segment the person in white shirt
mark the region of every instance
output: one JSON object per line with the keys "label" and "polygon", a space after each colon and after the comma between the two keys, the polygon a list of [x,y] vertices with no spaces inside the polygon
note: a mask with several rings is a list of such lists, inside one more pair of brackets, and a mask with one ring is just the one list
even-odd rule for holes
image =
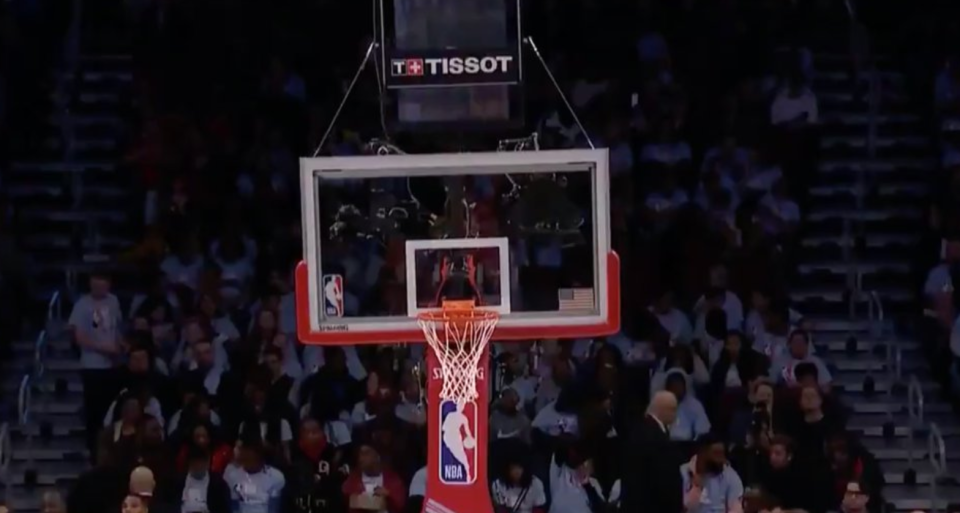
{"label": "person in white shirt", "polygon": [[667,229],[678,211],[689,203],[689,197],[685,191],[679,187],[675,171],[664,169],[659,187],[648,194],[644,201],[645,212],[655,232],[661,232]]}
{"label": "person in white shirt", "polygon": [[160,269],[169,284],[183,286],[195,292],[199,286],[206,263],[203,255],[199,250],[199,245],[195,236],[187,236],[180,243],[176,252],[165,257],[161,263]]}
{"label": "person in white shirt", "polygon": [[724,310],[727,316],[728,328],[738,330],[742,329],[744,318],[742,302],[737,295],[728,289],[728,275],[726,267],[722,263],[712,267],[710,271],[710,291],[699,298],[694,307],[697,317],[695,337],[699,337],[702,332],[705,320],[705,315],[711,308],[718,307]]}
{"label": "person in white shirt", "polygon": [[801,219],[799,207],[787,194],[787,188],[784,180],[780,179],[774,183],[769,193],[760,200],[760,212],[763,218],[762,225],[767,234],[773,236],[788,236],[794,233]]}
{"label": "person in white shirt", "polygon": [[676,139],[676,127],[668,122],[664,122],[660,129],[659,136],[656,142],[652,142],[644,146],[641,150],[640,161],[650,163],[655,163],[667,168],[681,168],[688,165],[692,159],[692,151],[688,142]]}
{"label": "person in white shirt", "polygon": [[569,447],[562,443],[554,453],[550,468],[550,485],[551,501],[549,513],[589,513],[602,510],[606,503],[602,488],[596,478],[592,477],[594,472],[592,459],[577,448]]}
{"label": "person in white shirt", "polygon": [[803,76],[796,74],[790,78],[786,87],[781,88],[777,93],[771,106],[771,125],[794,128],[798,128],[818,123],[818,108],[816,95],[804,84]]}
{"label": "person in white shirt", "polygon": [[215,333],[225,338],[229,342],[237,342],[241,337],[240,332],[229,316],[222,312],[219,307],[219,298],[213,293],[206,292],[199,295],[197,303],[200,315],[205,318]]}
{"label": "person in white shirt", "polygon": [[504,511],[512,513],[544,513],[547,500],[543,482],[531,473],[524,454],[528,449],[524,445],[514,442],[499,447],[500,452],[504,455],[504,462],[491,487],[491,494],[495,511]]}
{"label": "person in white shirt", "polygon": [[693,329],[689,319],[685,313],[674,306],[674,294],[672,290],[668,289],[664,289],[658,296],[655,302],[651,305],[650,310],[656,317],[661,325],[670,335],[670,340],[677,343],[688,344],[692,341]]}
{"label": "person in white shirt", "polygon": [[117,297],[110,293],[111,282],[106,275],[94,273],[89,281],[90,292],[80,298],[75,304],[68,320],[67,325],[80,349],[81,378],[83,383],[85,419],[88,449],[94,462],[97,448],[97,438],[105,414],[117,392],[113,367],[121,353],[121,331],[122,312]]}
{"label": "person in white shirt", "polygon": [[244,439],[240,446],[239,453],[236,461],[228,466],[224,473],[224,479],[231,491],[231,510],[235,513],[281,513],[281,496],[286,483],[283,473],[265,463],[264,449],[255,437]]}
{"label": "person in white shirt", "polygon": [[251,248],[247,240],[239,236],[225,236],[211,244],[211,253],[212,259],[220,269],[220,294],[225,303],[232,305],[238,305],[245,299],[253,276],[256,253],[255,245]]}

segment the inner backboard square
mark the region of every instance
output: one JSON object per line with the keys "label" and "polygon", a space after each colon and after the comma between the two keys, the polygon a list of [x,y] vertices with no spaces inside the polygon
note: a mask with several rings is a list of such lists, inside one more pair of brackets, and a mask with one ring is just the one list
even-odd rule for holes
{"label": "inner backboard square", "polygon": [[443,300],[475,299],[478,306],[504,315],[511,313],[509,240],[505,237],[428,240],[411,240],[406,242],[406,275],[408,316],[414,317],[421,313],[441,307]]}

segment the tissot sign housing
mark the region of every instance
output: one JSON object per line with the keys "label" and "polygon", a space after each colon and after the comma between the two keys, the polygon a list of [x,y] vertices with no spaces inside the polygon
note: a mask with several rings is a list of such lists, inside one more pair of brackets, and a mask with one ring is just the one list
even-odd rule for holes
{"label": "tissot sign housing", "polygon": [[520,62],[517,53],[506,51],[468,51],[396,52],[387,52],[384,61],[384,74],[388,88],[397,88],[457,86],[477,85],[515,84],[520,81]]}

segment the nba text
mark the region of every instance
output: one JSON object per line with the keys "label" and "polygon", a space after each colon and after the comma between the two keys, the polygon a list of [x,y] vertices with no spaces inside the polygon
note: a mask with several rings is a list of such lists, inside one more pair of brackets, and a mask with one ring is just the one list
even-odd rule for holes
{"label": "nba text", "polygon": [[511,54],[479,57],[474,56],[464,57],[419,58],[391,59],[391,75],[399,77],[426,76],[471,75],[496,74],[507,74],[515,58]]}

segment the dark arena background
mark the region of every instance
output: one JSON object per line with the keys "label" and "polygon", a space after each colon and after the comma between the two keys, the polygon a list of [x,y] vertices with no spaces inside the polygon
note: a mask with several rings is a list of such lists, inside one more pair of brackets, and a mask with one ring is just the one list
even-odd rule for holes
{"label": "dark arena background", "polygon": [[960,173],[960,4],[954,1],[751,0],[8,0],[0,9],[0,513],[797,513],[960,512]]}

